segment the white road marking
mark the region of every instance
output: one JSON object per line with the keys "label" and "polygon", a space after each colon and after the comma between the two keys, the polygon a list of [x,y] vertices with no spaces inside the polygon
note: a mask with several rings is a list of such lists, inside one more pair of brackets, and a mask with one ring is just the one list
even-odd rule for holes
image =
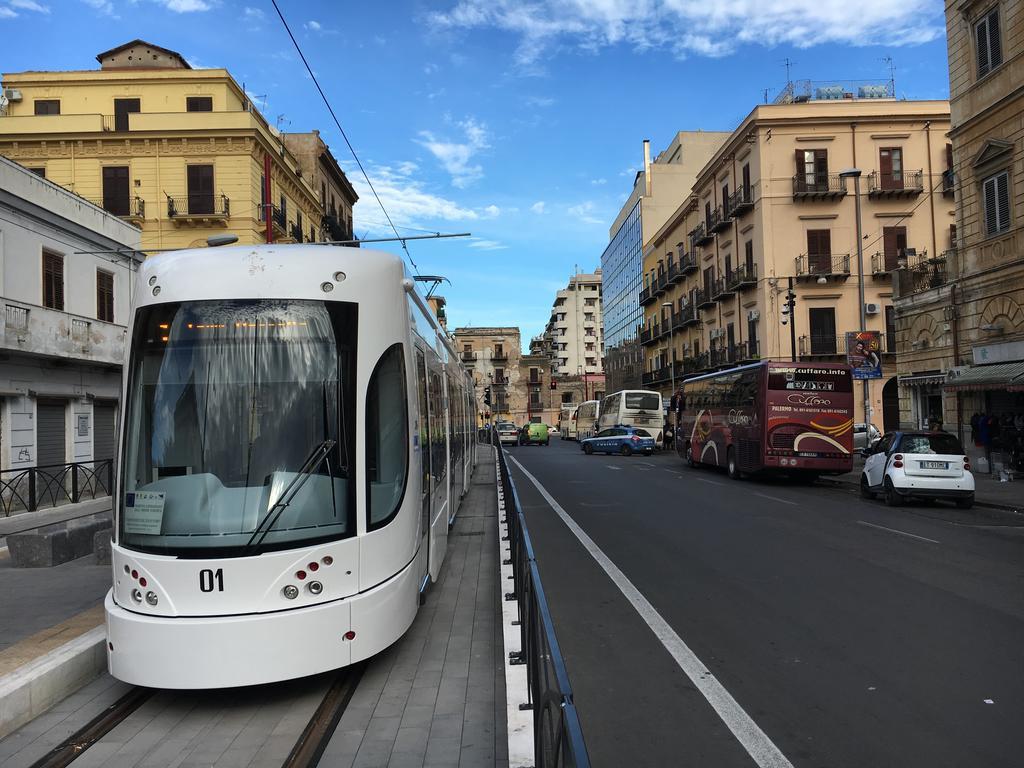
{"label": "white road marking", "polygon": [[654,464],[647,462],[637,461],[636,464],[639,465],[654,468],[655,466]]}
{"label": "white road marking", "polygon": [[799,506],[798,502],[795,502],[766,494],[755,492],[754,491],[753,495],[763,498],[775,501],[777,502],[794,506]]}
{"label": "white road marking", "polygon": [[792,764],[700,660],[644,596],[534,477],[513,457],[508,457],[534,486],[631,604],[694,685],[699,690],[754,761],[761,768],[793,768]]}
{"label": "white road marking", "polygon": [[898,530],[860,520],[856,523],[877,529],[923,541],[931,543],[939,544],[942,543],[936,540],[920,536],[903,531]]}
{"label": "white road marking", "polygon": [[612,470],[619,471],[621,471],[621,467],[616,466],[612,465],[606,465],[606,467]]}
{"label": "white road marking", "polygon": [[693,478],[701,482],[722,486],[726,484],[720,481],[712,480],[707,478],[696,477]]}
{"label": "white road marking", "polygon": [[679,472],[675,470],[668,469],[664,469],[664,471],[677,475],[681,476],[684,474],[681,472]]}

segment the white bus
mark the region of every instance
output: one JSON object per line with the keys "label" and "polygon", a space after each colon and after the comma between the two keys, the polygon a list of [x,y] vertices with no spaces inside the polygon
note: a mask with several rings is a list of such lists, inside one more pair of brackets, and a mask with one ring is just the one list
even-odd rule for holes
{"label": "white bus", "polygon": [[561,439],[576,439],[575,411],[577,407],[576,404],[563,404],[560,411],[558,423],[558,428]]}
{"label": "white bus", "polygon": [[576,412],[575,423],[577,440],[582,440],[596,435],[599,430],[598,425],[599,420],[601,403],[596,400],[590,400],[580,404]]}
{"label": "white bus", "polygon": [[609,428],[618,425],[631,426],[644,428],[654,435],[659,449],[663,447],[663,433],[664,417],[662,396],[659,392],[639,390],[624,390],[605,397],[601,404],[598,430]]}

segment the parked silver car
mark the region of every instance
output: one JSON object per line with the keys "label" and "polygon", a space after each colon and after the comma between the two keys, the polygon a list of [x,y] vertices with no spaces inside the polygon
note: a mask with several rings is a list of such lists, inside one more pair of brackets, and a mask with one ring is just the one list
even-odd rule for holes
{"label": "parked silver car", "polygon": [[858,452],[875,444],[881,438],[881,432],[872,424],[857,423],[854,425],[853,442],[854,451]]}

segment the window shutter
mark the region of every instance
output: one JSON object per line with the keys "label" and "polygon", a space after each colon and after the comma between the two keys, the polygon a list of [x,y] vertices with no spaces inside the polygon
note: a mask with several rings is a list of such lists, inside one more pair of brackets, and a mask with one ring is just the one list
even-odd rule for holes
{"label": "window shutter", "polygon": [[975,41],[977,56],[978,76],[981,77],[987,74],[990,69],[990,64],[988,42],[988,19],[986,18],[981,20],[975,28]]}
{"label": "window shutter", "polygon": [[953,147],[951,143],[946,143],[946,161],[947,169],[953,169],[954,166],[953,161]]}
{"label": "window shutter", "polygon": [[1002,62],[1001,45],[999,31],[998,9],[995,9],[989,14],[986,20],[987,24],[988,44],[989,68],[993,69],[999,66]]}
{"label": "window shutter", "polygon": [[828,171],[827,150],[815,150],[814,154],[815,174],[817,183],[827,183]]}
{"label": "window shutter", "polygon": [[984,181],[983,186],[983,193],[985,224],[985,228],[986,234],[990,235],[998,232],[998,220],[996,194],[996,178],[992,177]]}
{"label": "window shutter", "polygon": [[796,174],[801,184],[805,183],[806,177],[806,168],[804,151],[800,149],[796,149]]}
{"label": "window shutter", "polygon": [[1002,173],[995,177],[997,222],[998,231],[1004,231],[1009,229],[1010,218],[1009,203],[1008,173]]}

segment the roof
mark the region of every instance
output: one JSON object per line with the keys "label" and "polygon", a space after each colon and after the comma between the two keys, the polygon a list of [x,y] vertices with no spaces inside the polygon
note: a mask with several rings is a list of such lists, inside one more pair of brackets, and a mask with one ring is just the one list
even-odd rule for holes
{"label": "roof", "polygon": [[188,63],[184,56],[177,52],[148,42],[140,39],[136,39],[129,42],[100,53],[96,55],[96,60],[102,64],[103,58],[109,56],[114,55],[128,48],[136,46],[144,46],[178,58],[183,63],[184,67],[189,69],[193,68]]}
{"label": "roof", "polygon": [[987,390],[1007,388],[1011,391],[1024,391],[1024,361],[1018,361],[978,366],[970,366],[958,373],[951,371],[943,387],[948,390]]}

